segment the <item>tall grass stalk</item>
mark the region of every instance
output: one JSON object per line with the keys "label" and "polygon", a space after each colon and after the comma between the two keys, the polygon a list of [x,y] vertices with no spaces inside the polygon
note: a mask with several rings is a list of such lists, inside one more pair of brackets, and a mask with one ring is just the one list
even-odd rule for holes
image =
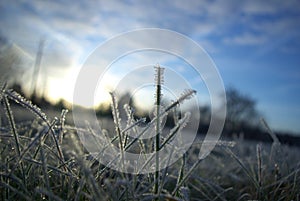
{"label": "tall grass stalk", "polygon": [[268,133],[271,137],[273,141],[273,143],[277,144],[281,144],[280,143],[276,135],[272,130],[267,123],[264,118],[261,118],[261,122],[262,124],[266,129]]}
{"label": "tall grass stalk", "polygon": [[67,109],[63,109],[61,113],[60,119],[59,123],[60,123],[59,133],[58,140],[59,138],[59,142],[61,145],[63,141],[63,137],[65,130],[64,131],[65,127],[66,116],[68,112],[68,110]]}
{"label": "tall grass stalk", "polygon": [[162,142],[159,148],[160,151],[166,144],[170,142],[173,137],[180,132],[180,130],[184,128],[188,122],[190,118],[191,114],[188,112],[186,113],[185,113],[183,118],[178,121],[174,128],[172,128],[166,139]]}
{"label": "tall grass stalk", "polygon": [[[55,118],[51,121],[39,108],[14,91],[0,87],[0,102],[4,109],[8,125],[0,125],[0,200],[52,200],[56,201],[67,200],[108,200],[112,201],[139,200],[179,200],[183,201],[194,200],[249,200],[253,199],[268,200],[299,200],[300,185],[299,181],[300,163],[297,164],[298,149],[285,146],[280,144],[275,134],[270,134],[273,140],[271,155],[277,157],[271,160],[265,160],[269,155],[264,150],[263,143],[256,146],[245,141],[238,143],[219,141],[216,145],[226,146],[225,151],[217,146],[208,158],[204,159],[200,157],[199,148],[204,143],[216,143],[214,142],[205,142],[193,143],[192,147],[184,154],[181,160],[171,165],[170,164],[176,152],[181,153],[181,146],[173,146],[172,141],[177,134],[176,142],[184,138],[185,133],[180,131],[189,122],[190,114],[179,115],[176,111],[177,106],[191,97],[196,92],[192,90],[187,90],[176,100],[165,107],[160,107],[162,100],[162,89],[163,73],[162,69],[157,65],[155,83],[155,101],[154,116],[151,121],[142,127],[140,125],[145,119],[135,119],[135,114],[130,106],[123,106],[127,116],[126,126],[121,126],[116,96],[112,108],[116,130],[113,136],[103,129],[95,130],[89,125],[85,128],[79,128],[69,125],[65,125],[66,111],[62,111],[60,118]],[[121,173],[110,168],[110,163],[115,163],[122,158],[121,152],[115,157],[109,159],[108,164],[104,165],[97,161],[111,144],[119,146],[121,150],[136,153],[137,150],[144,162],[133,173],[142,173],[151,162],[151,170],[156,172],[146,174],[129,174]],[[85,150],[77,136],[79,132],[90,137],[94,141],[101,144],[98,157],[92,158],[90,154]],[[14,107],[9,105],[13,102],[35,114],[38,118],[22,123],[15,122]],[[162,120],[172,112],[174,116],[174,127],[169,129],[163,129]],[[157,134],[154,138],[140,140],[141,136],[150,132]],[[168,156],[160,157],[157,153],[165,148],[170,148]],[[159,164],[166,164],[166,168],[160,171]],[[103,140],[98,131],[109,140]],[[152,150],[152,157],[144,159],[149,156]],[[234,150],[233,146],[241,146]],[[277,153],[282,150],[280,157]],[[134,136],[129,132],[134,132]]]}
{"label": "tall grass stalk", "polygon": [[[14,168],[13,166],[11,172],[14,172],[15,168],[21,163],[25,155],[26,154],[27,154],[30,149],[34,147],[34,145],[38,143],[39,141],[43,141],[45,140],[47,135],[50,130],[50,128],[46,127],[48,128],[43,131],[45,132],[41,132],[34,138],[33,139],[26,148],[24,148],[17,162],[16,161]],[[33,156],[34,159],[36,155],[37,156],[38,151],[39,153],[40,146],[38,146],[35,153]],[[54,122],[49,126],[53,127],[55,125],[56,121],[52,121]],[[31,165],[29,165],[27,171],[25,172],[29,172],[31,168]],[[44,139],[41,139],[42,138]]]}
{"label": "tall grass stalk", "polygon": [[167,160],[166,167],[166,169],[165,167],[162,173],[161,184],[159,187],[158,193],[158,197],[160,196],[163,190],[164,185],[166,181],[167,176],[169,168],[169,166],[171,159],[173,155],[172,155],[175,149],[174,145],[173,147],[172,145],[172,150],[171,150]]}
{"label": "tall grass stalk", "polygon": [[[20,198],[24,199],[25,200],[30,201],[33,199],[31,198],[27,195],[20,191],[18,191],[20,190],[4,182],[2,182],[1,181],[0,186],[6,187],[4,188],[8,189],[16,194],[20,196]],[[9,197],[9,195],[6,196]]]}
{"label": "tall grass stalk", "polygon": [[155,181],[154,192],[157,196],[159,188],[159,172],[160,174],[159,168],[160,160],[159,156],[160,144],[160,138],[161,130],[160,126],[161,122],[160,117],[161,101],[162,97],[162,91],[163,75],[163,71],[165,70],[158,65],[155,69],[156,70],[155,81],[156,91],[155,96],[156,102],[155,100],[156,110],[156,123],[155,130],[156,134],[155,145],[155,152],[156,158],[155,162],[156,164],[155,169],[156,167],[155,176]]}
{"label": "tall grass stalk", "polygon": [[[176,124],[176,126],[172,129],[171,130],[169,134],[168,134],[166,138],[161,144],[159,148],[159,151],[161,151],[172,139],[187,123],[189,121],[190,113],[186,113],[183,118],[179,120]],[[153,153],[145,162],[141,168],[140,169],[138,173],[138,174],[150,163],[154,156],[156,156],[156,153]]]}
{"label": "tall grass stalk", "polygon": [[8,117],[9,122],[11,129],[11,131],[14,137],[16,149],[15,147],[16,152],[17,150],[17,154],[20,158],[21,152],[20,147],[19,136],[17,132],[15,121],[13,116],[9,101],[8,100],[6,96],[4,96],[4,103],[7,117]]}
{"label": "tall grass stalk", "polygon": [[153,124],[157,122],[157,118],[160,118],[167,114],[169,111],[181,103],[185,100],[186,100],[192,97],[196,92],[195,90],[186,90],[179,98],[167,107],[152,119],[145,127],[131,142],[126,145],[124,150],[126,151],[127,150],[136,142],[137,142],[139,138],[145,134]]}
{"label": "tall grass stalk", "polygon": [[246,166],[241,159],[237,156],[227,147],[225,147],[225,151],[234,159],[235,159],[236,162],[240,165],[242,169],[246,174],[250,180],[254,185],[256,189],[259,189],[259,185],[257,180],[256,179],[247,168]]}
{"label": "tall grass stalk", "polygon": [[[12,112],[9,102],[8,98],[5,96],[2,98],[4,99],[4,103],[6,111],[6,114],[9,120],[9,122],[13,136],[14,136],[16,149],[18,157],[17,161],[18,160],[21,158],[21,150],[20,146],[19,135],[17,131],[15,121]],[[21,163],[21,171],[24,184],[26,185],[26,179],[24,167],[23,163]]]}
{"label": "tall grass stalk", "polygon": [[40,144],[40,156],[42,163],[42,172],[44,177],[44,181],[46,189],[48,189],[50,191],[51,189],[49,181],[49,177],[47,167],[47,159],[44,152],[44,143],[41,139]]}
{"label": "tall grass stalk", "polygon": [[6,82],[2,83],[1,81],[0,84],[1,87],[0,92],[0,103],[4,95],[7,84]]}
{"label": "tall grass stalk", "polygon": [[257,168],[258,184],[257,195],[257,199],[260,200],[261,198],[262,182],[262,160],[261,151],[261,147],[258,143],[257,148]]}
{"label": "tall grass stalk", "polygon": [[186,183],[186,181],[192,174],[198,166],[202,160],[201,158],[197,160],[188,171],[182,178],[180,182],[176,184],[176,186],[172,192],[173,197],[176,193],[177,193],[181,186],[182,187],[184,183],[185,181]]}
{"label": "tall grass stalk", "polygon": [[[5,97],[6,97],[12,100],[18,104],[26,108],[33,113],[43,120],[47,125],[50,129],[52,136],[54,142],[57,150],[58,156],[59,156],[61,161],[64,161],[63,153],[57,139],[56,138],[55,133],[48,120],[46,114],[42,112],[40,108],[33,104],[31,103],[33,102],[29,101],[21,95],[16,92],[12,90],[5,90]],[[64,165],[63,168],[66,172],[67,170],[65,166]]]}
{"label": "tall grass stalk", "polygon": [[112,105],[111,105],[113,117],[114,122],[116,131],[118,137],[119,143],[119,147],[121,151],[121,163],[123,167],[122,168],[124,167],[124,143],[122,134],[121,130],[121,121],[118,108],[118,102],[114,93],[112,92],[110,92],[110,93],[112,100]]}

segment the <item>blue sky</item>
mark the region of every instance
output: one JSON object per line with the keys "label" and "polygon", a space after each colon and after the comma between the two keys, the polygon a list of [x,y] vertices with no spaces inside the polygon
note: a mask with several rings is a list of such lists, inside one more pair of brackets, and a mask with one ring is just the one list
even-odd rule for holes
{"label": "blue sky", "polygon": [[[25,53],[28,65],[22,68],[24,81],[30,77],[35,56],[40,38],[47,38],[42,63],[44,76],[40,84],[45,86],[47,94],[54,99],[63,98],[71,100],[72,94],[71,88],[79,68],[92,51],[100,44],[115,35],[135,29],[154,27],[168,29],[184,34],[194,40],[206,50],[215,63],[226,86],[234,86],[243,93],[253,97],[257,102],[257,106],[272,128],[282,130],[289,130],[300,134],[300,82],[300,2],[295,0],[285,1],[258,1],[248,0],[244,1],[226,0],[203,1],[193,0],[181,1],[177,0],[157,1],[33,1],[0,1],[0,34],[8,39]],[[116,79],[110,76],[111,80]]]}

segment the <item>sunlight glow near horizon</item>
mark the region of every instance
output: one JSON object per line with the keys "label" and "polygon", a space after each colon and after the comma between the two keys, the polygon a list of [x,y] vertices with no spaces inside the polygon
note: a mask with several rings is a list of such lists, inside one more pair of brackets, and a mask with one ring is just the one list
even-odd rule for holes
{"label": "sunlight glow near horizon", "polygon": [[[154,99],[155,86],[154,81],[154,65],[146,68],[145,67],[127,74],[128,78],[121,77],[124,74],[114,74],[114,69],[118,69],[120,66],[118,64],[102,77],[101,81],[99,81],[94,94],[94,105],[86,102],[73,102],[73,91],[78,74],[82,66],[73,67],[66,70],[64,74],[57,77],[49,77],[47,84],[47,96],[51,101],[56,102],[60,100],[64,100],[71,104],[78,105],[88,108],[98,107],[101,104],[108,104],[112,101],[109,92],[115,92],[118,97],[116,98],[121,98],[126,93],[132,93],[131,95],[137,106],[141,108],[151,108],[154,104],[155,100]],[[185,89],[190,89],[190,87],[181,87],[174,85],[177,81],[172,78],[172,71],[167,70],[168,74],[166,79],[167,84],[177,88],[168,88],[168,86],[163,86],[163,99],[168,102],[178,99]],[[199,85],[197,91],[198,101],[203,105],[209,104],[209,96]],[[145,72],[148,77],[145,81]],[[196,78],[194,81],[199,84],[199,82]]]}
{"label": "sunlight glow near horizon", "polygon": [[105,88],[109,89],[110,84],[109,83],[105,83],[95,91],[95,104],[92,105],[88,103],[84,102],[73,102],[73,93],[75,84],[80,68],[78,67],[73,67],[75,68],[71,68],[65,72],[63,76],[60,75],[59,77],[55,78],[48,78],[47,96],[51,101],[56,102],[60,100],[64,100],[71,104],[78,105],[83,107],[90,108],[99,106],[99,104],[108,102],[111,100],[109,95],[107,92],[108,90],[103,89]]}
{"label": "sunlight glow near horizon", "polygon": [[[159,61],[161,67],[165,68],[164,79],[165,81],[163,86],[164,90],[164,97],[165,101],[175,100],[187,89],[194,89],[199,92],[201,92],[201,104],[209,104],[209,96],[206,91],[207,90],[201,78],[193,68],[182,59],[164,52],[158,51],[149,50],[143,51],[134,52],[120,58],[119,58],[108,66],[102,75],[98,78],[98,83],[95,91],[93,104],[83,98],[73,103],[72,90],[69,89],[74,87],[79,71],[83,68],[88,68],[92,76],[102,71],[98,67],[102,60],[101,56],[97,57],[97,60],[86,61],[81,65],[77,65],[76,70],[73,68],[67,72],[61,84],[66,87],[59,87],[57,84],[58,81],[52,85],[52,95],[53,99],[59,96],[76,105],[80,105],[87,108],[96,107],[103,103],[106,104],[111,102],[111,97],[109,92],[115,92],[118,97],[116,98],[120,98],[126,93],[130,93],[135,103],[138,107],[151,108],[154,104],[154,85],[155,71],[154,67],[158,64],[153,63],[153,60]],[[200,99],[200,96],[198,92],[197,98]],[[63,91],[68,91],[68,93],[64,93]],[[89,81],[87,76],[86,82]]]}

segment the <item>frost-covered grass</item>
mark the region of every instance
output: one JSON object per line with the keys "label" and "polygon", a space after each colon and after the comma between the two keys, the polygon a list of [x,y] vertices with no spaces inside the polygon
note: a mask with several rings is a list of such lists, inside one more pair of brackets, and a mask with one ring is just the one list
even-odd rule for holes
{"label": "frost-covered grass", "polygon": [[[0,200],[300,200],[300,164],[299,149],[282,145],[276,139],[276,135],[272,134],[274,140],[274,144],[268,144],[248,142],[238,138],[231,142],[221,141],[207,158],[200,160],[199,155],[200,142],[195,142],[185,155],[174,164],[163,170],[147,174],[126,174],[110,169],[94,160],[82,145],[77,135],[78,131],[90,135],[95,135],[95,131],[91,127],[77,128],[65,124],[65,116],[67,111],[63,110],[61,116],[50,120],[45,113],[15,92],[11,90],[2,89],[0,94],[1,106],[5,114],[1,114],[1,118],[6,118],[9,124],[0,126]],[[137,151],[141,153],[152,148],[157,151],[171,139],[167,137],[154,140],[151,145],[143,144],[138,140],[126,138],[125,132],[135,128],[138,123],[131,115],[130,106],[125,107],[128,117],[126,129],[122,128],[119,122],[117,101],[115,100],[112,105],[115,129],[106,135],[111,137],[111,142],[120,148],[129,151]],[[35,120],[16,124],[14,118],[14,112],[10,105],[13,101],[37,116]],[[171,137],[187,123],[185,119],[177,119],[174,129],[169,132]],[[195,92],[191,90],[184,93],[178,102],[186,99]],[[163,116],[165,111],[157,110],[157,114],[162,113],[159,117],[153,119],[153,124],[158,123]],[[168,111],[176,107],[176,101],[169,107],[165,107]],[[148,129],[154,129],[150,125]],[[159,125],[154,128],[158,129]]]}

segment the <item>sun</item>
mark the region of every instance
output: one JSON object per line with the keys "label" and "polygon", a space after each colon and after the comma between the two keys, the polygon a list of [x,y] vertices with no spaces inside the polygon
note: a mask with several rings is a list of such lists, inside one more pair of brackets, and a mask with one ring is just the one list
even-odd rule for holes
{"label": "sun", "polygon": [[80,100],[77,100],[77,102],[74,102],[73,95],[77,77],[80,70],[80,68],[74,67],[70,68],[67,69],[62,75],[55,77],[50,77],[48,78],[47,97],[51,102],[57,102],[60,100],[64,100],[74,105],[76,105],[87,108],[91,108],[96,107],[100,104],[102,103],[106,103],[110,101],[109,89],[113,88],[110,86],[109,81],[110,80],[114,78],[108,78],[104,80],[101,80],[101,81],[96,88],[94,96],[94,100],[92,105],[90,102],[84,101],[84,99]]}

